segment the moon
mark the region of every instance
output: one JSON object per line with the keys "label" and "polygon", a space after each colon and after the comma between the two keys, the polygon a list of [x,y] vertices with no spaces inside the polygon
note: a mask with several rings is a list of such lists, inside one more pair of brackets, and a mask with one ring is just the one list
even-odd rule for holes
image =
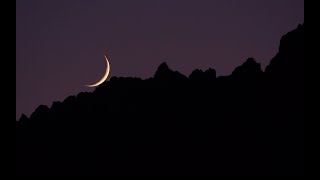
{"label": "moon", "polygon": [[104,56],[106,60],[107,64],[107,66],[106,71],[104,75],[101,79],[101,81],[100,79],[97,83],[90,85],[85,85],[89,87],[94,87],[98,86],[104,82],[108,77],[110,72],[110,65],[107,57],[106,56],[105,54]]}

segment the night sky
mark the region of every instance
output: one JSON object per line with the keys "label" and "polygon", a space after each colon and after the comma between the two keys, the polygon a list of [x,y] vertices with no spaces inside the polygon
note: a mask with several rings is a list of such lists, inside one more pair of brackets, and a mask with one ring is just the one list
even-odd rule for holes
{"label": "night sky", "polygon": [[106,64],[103,56],[106,52],[111,66],[109,79],[113,76],[128,76],[146,78],[153,76],[157,68],[165,60],[171,69],[176,70],[188,76],[194,69],[199,68],[205,70],[210,67],[216,69],[218,75],[229,75],[235,67],[241,65],[248,57],[253,57],[265,67],[273,56],[277,53],[281,36],[296,28],[298,24],[304,22],[304,0],[75,0],[17,0],[16,11],[16,118],[20,117],[22,112],[28,116],[41,104],[51,106],[53,101],[62,101],[68,96],[77,94],[85,91],[90,92],[95,90],[84,85],[96,83],[104,74]]}

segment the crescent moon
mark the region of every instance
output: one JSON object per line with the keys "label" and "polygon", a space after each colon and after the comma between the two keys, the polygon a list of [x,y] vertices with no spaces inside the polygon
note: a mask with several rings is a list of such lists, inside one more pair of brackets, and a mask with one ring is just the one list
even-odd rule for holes
{"label": "crescent moon", "polygon": [[107,66],[106,71],[104,75],[101,80],[100,80],[96,83],[91,85],[87,85],[85,86],[91,87],[95,87],[100,85],[101,84],[107,79],[110,72],[110,65],[107,57],[106,56],[105,54],[104,56],[106,60],[107,64]]}

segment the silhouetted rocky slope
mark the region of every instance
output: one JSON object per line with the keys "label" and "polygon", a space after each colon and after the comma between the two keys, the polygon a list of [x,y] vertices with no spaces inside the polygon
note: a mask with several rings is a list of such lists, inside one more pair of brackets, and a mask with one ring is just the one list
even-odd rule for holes
{"label": "silhouetted rocky slope", "polygon": [[270,61],[270,65],[266,66],[266,74],[275,78],[283,78],[292,79],[295,81],[299,80],[299,81],[303,80],[304,74],[304,62],[300,60],[304,59],[304,24],[298,26],[298,28],[288,33],[281,38],[280,44],[279,51],[275,57]]}
{"label": "silhouetted rocky slope", "polygon": [[204,72],[201,70],[197,69],[195,70],[189,75],[189,79],[192,81],[198,82],[207,81],[212,81],[216,79],[216,71],[213,69],[210,68]]}
{"label": "silhouetted rocky slope", "polygon": [[261,69],[261,65],[254,60],[253,58],[249,58],[240,66],[236,68],[235,69],[232,73],[231,76],[235,78],[249,79],[252,78],[261,78],[261,77],[263,73]]}
{"label": "silhouetted rocky slope", "polygon": [[172,71],[164,61],[158,68],[154,76],[155,81],[156,80],[167,81],[179,81],[186,80],[187,78],[187,77],[177,71]]}
{"label": "silhouetted rocky slope", "polygon": [[41,104],[28,119],[24,114],[16,124],[16,174],[21,175],[300,175],[304,174],[304,87],[303,83],[304,39],[304,24],[286,35],[281,40],[279,52],[271,61],[265,72],[262,71],[260,65],[251,57],[234,70],[230,76],[217,78],[214,69],[192,71],[189,78],[176,71],[171,70],[165,62],[161,64],[153,77],[148,79],[113,77],[107,82],[98,87],[93,93],[80,93],[76,96],[70,96],[62,102],[54,102],[50,108]]}

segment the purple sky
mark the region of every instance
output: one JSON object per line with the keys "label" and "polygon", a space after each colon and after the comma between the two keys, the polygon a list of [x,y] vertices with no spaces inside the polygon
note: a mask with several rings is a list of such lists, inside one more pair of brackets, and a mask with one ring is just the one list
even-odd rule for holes
{"label": "purple sky", "polygon": [[187,76],[196,68],[206,69],[210,67],[217,70],[217,75],[229,75],[234,68],[242,63],[249,57],[253,57],[265,67],[277,52],[281,36],[291,30],[304,21],[304,0],[17,0],[16,13],[16,118],[20,117],[22,112],[28,116],[42,103],[51,107],[53,101],[61,101],[70,95],[75,95],[80,92],[94,90],[84,85],[94,83],[100,79],[105,71],[105,61],[103,55],[107,53],[111,67],[110,76],[129,76],[147,78],[152,76],[161,62],[166,61],[171,69],[179,71]]}

